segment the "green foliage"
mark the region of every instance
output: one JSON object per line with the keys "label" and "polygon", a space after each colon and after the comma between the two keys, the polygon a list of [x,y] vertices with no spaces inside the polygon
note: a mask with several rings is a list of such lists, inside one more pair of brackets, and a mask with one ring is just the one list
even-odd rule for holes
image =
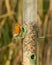
{"label": "green foliage", "polygon": [[5,24],[2,29],[1,32],[2,30],[1,34],[2,34],[0,41],[0,47],[5,46],[3,45],[8,45],[10,42],[12,38],[12,27],[10,22],[12,22],[7,18],[5,22]]}
{"label": "green foliage", "polygon": [[44,5],[43,3],[43,8],[44,12],[43,10],[44,15],[48,12],[49,4],[50,0],[43,0]]}

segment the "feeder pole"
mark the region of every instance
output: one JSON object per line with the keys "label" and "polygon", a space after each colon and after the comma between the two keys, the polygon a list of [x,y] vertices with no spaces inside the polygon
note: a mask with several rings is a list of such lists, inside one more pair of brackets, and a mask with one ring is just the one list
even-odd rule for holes
{"label": "feeder pole", "polygon": [[27,28],[26,29],[26,34],[24,39],[23,40],[23,65],[37,65],[37,30],[36,32],[37,28],[37,0],[23,0],[23,27]]}

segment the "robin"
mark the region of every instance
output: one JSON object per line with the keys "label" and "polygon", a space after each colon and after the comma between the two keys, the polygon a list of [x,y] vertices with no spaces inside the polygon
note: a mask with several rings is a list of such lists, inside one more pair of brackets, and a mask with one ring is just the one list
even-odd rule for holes
{"label": "robin", "polygon": [[13,36],[16,36],[20,34],[21,30],[21,25],[20,24],[16,24],[14,27]]}

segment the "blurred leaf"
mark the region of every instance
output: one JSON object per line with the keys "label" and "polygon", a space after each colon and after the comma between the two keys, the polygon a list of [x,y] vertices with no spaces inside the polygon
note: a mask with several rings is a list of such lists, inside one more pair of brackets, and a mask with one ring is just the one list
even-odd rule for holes
{"label": "blurred leaf", "polygon": [[3,28],[2,29],[2,38],[3,42],[1,42],[5,45],[9,44],[12,38],[12,27],[9,20],[7,19],[6,18],[6,22]]}
{"label": "blurred leaf", "polygon": [[44,12],[43,10],[44,14],[45,15],[48,11],[49,5],[49,1],[51,0],[43,0],[43,4],[44,2],[43,6]]}
{"label": "blurred leaf", "polygon": [[7,33],[3,28],[2,31],[3,39],[4,43],[3,44],[7,45],[8,44],[10,40],[9,41],[9,37]]}

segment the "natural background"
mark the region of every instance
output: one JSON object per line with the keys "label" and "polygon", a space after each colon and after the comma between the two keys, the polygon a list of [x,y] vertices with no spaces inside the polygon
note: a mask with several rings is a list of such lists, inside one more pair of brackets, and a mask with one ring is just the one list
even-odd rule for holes
{"label": "natural background", "polygon": [[14,42],[12,41],[13,35],[14,30],[15,32],[14,27],[17,23],[18,24],[22,25],[22,0],[0,0],[0,65],[21,65],[22,59],[22,53],[21,49],[23,49],[21,47],[22,43],[21,42],[19,43],[18,41],[16,46],[16,42]]}
{"label": "natural background", "polygon": [[[15,45],[11,45],[13,36],[13,33],[14,29],[13,29],[15,24],[18,23],[20,23],[22,26],[22,20],[23,22],[22,17],[23,19],[22,13],[23,15],[22,11],[23,9],[22,0],[0,0],[0,65],[23,65],[21,64],[22,62],[22,54],[21,50],[22,44],[21,42],[17,44],[18,45],[14,47],[14,53],[12,55],[11,60],[8,59],[10,55],[9,52],[10,54],[11,48],[12,47]],[[38,9],[37,14],[38,29],[38,35],[39,39],[38,37],[37,51],[38,49],[37,54],[38,57],[37,60],[38,58],[37,65],[52,65],[52,0],[37,0]]]}
{"label": "natural background", "polygon": [[38,26],[39,30],[38,34],[39,36],[38,43],[37,47],[38,46],[37,48],[38,52],[37,51],[38,55],[38,61],[37,65],[52,65],[52,0],[38,0],[38,16],[37,14],[38,20]]}

